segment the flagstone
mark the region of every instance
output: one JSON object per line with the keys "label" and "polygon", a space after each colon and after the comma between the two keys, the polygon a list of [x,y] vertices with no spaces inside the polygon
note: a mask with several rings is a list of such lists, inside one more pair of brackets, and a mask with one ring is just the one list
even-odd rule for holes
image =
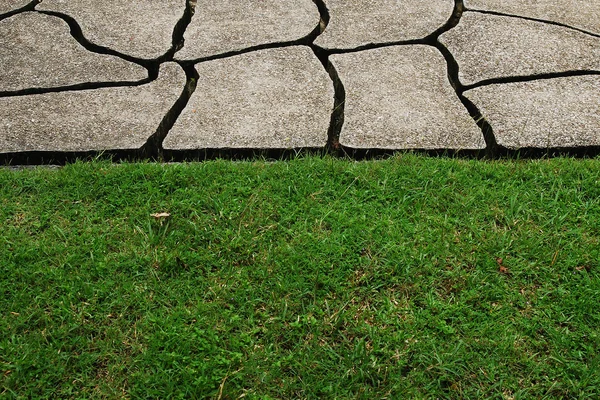
{"label": "flagstone", "polygon": [[196,12],[184,35],[185,45],[177,54],[177,59],[194,59],[238,50],[254,46],[272,43],[298,40],[306,36],[318,26],[320,21],[320,14],[314,2],[310,0],[247,1],[213,0],[199,0],[196,5]]}
{"label": "flagstone", "polygon": [[60,18],[33,12],[24,12],[0,21],[0,36],[3,40],[2,53],[0,60],[0,91],[13,91],[31,88],[49,88],[93,82],[135,81],[147,78],[148,74],[146,69],[136,64],[128,62],[117,57],[98,54],[87,51],[69,34],[69,26]]}
{"label": "flagstone", "polygon": [[330,14],[330,21],[324,32],[316,39],[315,43],[326,48],[352,48],[371,43],[379,43],[400,41],[423,38],[442,26],[449,20],[454,8],[454,2],[447,0],[423,0],[416,3],[407,1],[389,0],[325,0]]}
{"label": "flagstone", "polygon": [[340,139],[341,144],[356,148],[411,149],[481,149],[486,147],[481,131],[462,105],[447,78],[446,64],[442,55],[433,47],[420,45],[390,47],[348,54],[333,55],[331,59],[345,87],[345,120]]}
{"label": "flagstone", "polygon": [[95,44],[109,48],[131,56],[147,59],[157,58],[165,53],[171,48],[173,31],[175,26],[184,13],[186,5],[184,0],[139,0],[135,1],[125,0],[98,1],[93,0],[44,0],[35,9],[64,13],[75,19],[81,25],[83,36]]}
{"label": "flagstone", "polygon": [[161,66],[158,79],[150,83],[134,87],[118,87],[89,90],[60,92],[11,97],[0,97],[0,153],[31,151],[78,151],[140,148],[157,129],[164,116],[179,97],[186,82],[185,72],[175,63],[168,63]]}
{"label": "flagstone", "polygon": [[564,27],[516,18],[466,12],[458,26],[440,36],[440,42],[446,45],[460,66],[459,77],[463,85],[486,79],[513,76],[555,73],[576,70],[600,70],[600,39]]}
{"label": "flagstone", "polygon": [[308,47],[296,46],[282,49],[264,50],[228,58],[201,63],[196,66],[199,76],[197,88],[163,144],[168,149],[243,148],[272,148],[323,147],[326,143],[329,124],[334,100],[333,85],[324,68]]}
{"label": "flagstone", "polygon": [[466,91],[464,95],[475,104],[492,127],[499,144],[512,149],[527,147],[542,148],[558,148],[588,146],[600,146],[600,76],[578,76],[514,83],[489,85]]}

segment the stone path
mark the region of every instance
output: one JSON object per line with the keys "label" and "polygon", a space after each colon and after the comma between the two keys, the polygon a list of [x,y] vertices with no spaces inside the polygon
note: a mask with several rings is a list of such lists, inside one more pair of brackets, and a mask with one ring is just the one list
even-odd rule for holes
{"label": "stone path", "polygon": [[309,149],[344,154],[369,154],[408,149],[498,155],[514,152],[581,152],[600,155],[600,0],[539,0],[528,2],[513,0],[425,0],[414,3],[394,0],[271,0],[250,2],[237,0],[115,0],[108,2],[85,0],[0,0],[0,162],[34,163],[102,152],[127,157],[152,157],[183,158],[217,153],[224,156],[255,151],[287,152]]}

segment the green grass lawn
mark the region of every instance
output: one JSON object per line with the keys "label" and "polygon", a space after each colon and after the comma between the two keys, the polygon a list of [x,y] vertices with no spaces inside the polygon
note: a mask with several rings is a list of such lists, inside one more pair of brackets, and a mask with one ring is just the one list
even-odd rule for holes
{"label": "green grass lawn", "polygon": [[[308,157],[286,162],[209,162],[179,165],[79,163],[60,169],[0,170],[0,397],[7,398],[347,398],[438,398],[459,399],[600,398],[600,160],[478,161],[405,155],[381,161],[358,162],[329,158]],[[170,213],[170,218],[152,217],[153,213]]]}

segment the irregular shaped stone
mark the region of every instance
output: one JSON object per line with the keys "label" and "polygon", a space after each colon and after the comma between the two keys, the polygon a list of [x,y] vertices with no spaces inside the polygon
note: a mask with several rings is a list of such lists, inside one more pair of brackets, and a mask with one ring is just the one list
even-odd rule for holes
{"label": "irregular shaped stone", "polygon": [[79,151],[113,149],[133,149],[141,147],[156,130],[164,116],[175,102],[181,93],[186,81],[185,72],[175,63],[168,63],[161,66],[158,79],[148,84],[135,87],[120,87],[81,91],[60,92],[25,96],[0,98],[0,153],[9,152],[38,151]]}
{"label": "irregular shaped stone", "polygon": [[147,78],[149,72],[144,68],[116,57],[92,53],[83,48],[69,33],[69,26],[59,18],[33,12],[25,12],[0,21],[0,36],[3,41],[0,63],[0,91],[12,91],[30,88],[49,88],[91,82],[135,81]]}
{"label": "irregular shaped stone", "polygon": [[196,7],[196,13],[184,35],[185,41],[184,47],[177,54],[177,59],[194,59],[241,49],[262,44],[297,40],[307,35],[319,25],[320,15],[316,6],[311,0],[295,0],[241,1],[219,0],[199,0]]}
{"label": "irregular shaped stone", "polygon": [[14,10],[16,10],[23,7],[27,5],[31,1],[25,0],[0,0],[0,14],[4,14]]}
{"label": "irregular shaped stone", "polygon": [[317,39],[314,43],[326,48],[351,48],[371,43],[390,42],[422,38],[432,33],[447,22],[453,12],[454,2],[450,0],[422,0],[417,3],[408,1],[388,0],[327,0],[326,4],[330,13],[330,20],[326,29]]}
{"label": "irregular shaped stone", "polygon": [[475,9],[499,12],[526,17],[547,20],[564,24],[598,34],[600,34],[600,0],[575,0],[567,1],[545,0],[526,1],[518,0],[465,0],[465,6],[470,9]]}
{"label": "irregular shaped stone", "polygon": [[320,147],[325,145],[334,97],[333,85],[325,70],[309,48],[302,46],[259,51],[233,57],[201,63],[196,66],[199,74],[197,89],[164,142],[164,147],[170,149],[240,148],[281,148]]}
{"label": "irregular shaped stone", "polygon": [[462,83],[467,84],[486,79],[511,76],[528,75],[576,70],[600,70],[600,39],[566,28],[548,24],[515,18],[466,12],[458,26],[440,36],[440,42],[447,46],[460,66],[459,77]]}
{"label": "irregular shaped stone", "polygon": [[346,89],[345,120],[340,139],[341,144],[356,148],[409,149],[413,148],[432,149],[480,149],[485,147],[482,133],[459,100],[447,79],[447,68],[443,56],[433,47],[422,45],[409,46],[397,46],[330,56]]}
{"label": "irregular shaped stone", "polygon": [[600,146],[600,76],[579,76],[515,83],[482,86],[465,92],[465,96],[477,105],[484,116],[491,125],[499,144],[509,148],[516,149],[524,147],[543,148],[594,146]]}
{"label": "irregular shaped stone", "polygon": [[140,0],[136,1],[124,0],[98,1],[94,0],[45,0],[36,7],[40,10],[54,11],[67,14],[75,19],[81,27],[84,37],[93,43],[110,48],[119,52],[141,58],[149,59],[161,56],[171,48],[174,27],[185,11],[185,0]]}

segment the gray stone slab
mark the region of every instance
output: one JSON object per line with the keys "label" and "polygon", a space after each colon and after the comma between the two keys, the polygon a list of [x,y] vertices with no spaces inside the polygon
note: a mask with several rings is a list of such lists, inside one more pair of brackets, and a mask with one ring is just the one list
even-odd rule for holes
{"label": "gray stone slab", "polygon": [[55,11],[67,14],[74,18],[80,25],[84,36],[93,43],[113,49],[126,54],[141,58],[155,58],[162,55],[171,48],[173,29],[185,11],[185,0],[141,0],[135,1],[125,0],[98,1],[94,0],[44,0],[36,9],[43,10]]}
{"label": "gray stone slab", "polygon": [[133,149],[141,147],[156,130],[165,114],[173,105],[181,93],[186,81],[185,72],[173,62],[161,66],[158,79],[148,84],[136,87],[124,87],[79,91],[62,92],[15,97],[0,98],[0,153],[30,151],[78,151],[112,149]]}
{"label": "gray stone slab", "polygon": [[515,149],[526,147],[548,148],[555,147],[600,146],[600,76],[579,76],[517,83],[490,85],[473,89],[465,92],[465,96],[475,103],[491,125],[498,141],[503,146]]}
{"label": "gray stone slab", "polygon": [[196,6],[196,12],[185,34],[185,46],[175,55],[179,59],[194,59],[241,49],[262,44],[297,40],[307,35],[319,25],[320,15],[316,6],[311,0],[247,1],[213,0],[199,0]]}
{"label": "gray stone slab", "polygon": [[169,149],[238,148],[279,148],[320,147],[325,145],[334,99],[333,85],[325,70],[309,48],[300,46],[278,49],[264,50],[224,59],[201,63],[196,66],[200,77],[196,91],[165,141],[164,146]]}
{"label": "gray stone slab", "polygon": [[482,133],[459,100],[447,78],[447,68],[444,58],[435,48],[422,45],[389,47],[349,54],[333,55],[331,59],[346,89],[345,120],[339,143],[356,148],[409,149],[413,148],[432,149],[480,149],[485,147]]}
{"label": "gray stone slab", "polygon": [[137,81],[147,78],[148,74],[145,68],[112,56],[102,55],[89,52],[71,36],[69,27],[62,19],[33,12],[25,12],[0,21],[0,37],[2,38],[0,64],[0,91],[11,91],[29,88],[41,88],[56,87],[91,82]]}
{"label": "gray stone slab", "polygon": [[600,70],[600,39],[568,28],[516,18],[466,12],[458,26],[440,36],[440,41],[447,46],[456,59],[460,67],[459,79],[466,84],[490,78],[558,72],[574,70]]}
{"label": "gray stone slab", "polygon": [[533,1],[513,0],[465,0],[465,4],[466,8],[500,12],[515,15],[552,21],[564,24],[598,34],[600,34],[600,0],[569,0],[565,1],[549,0],[537,0]]}
{"label": "gray stone slab", "polygon": [[315,43],[326,48],[351,48],[366,44],[398,41],[423,38],[445,24],[452,14],[454,4],[453,0],[421,0],[416,4],[410,1],[388,0],[326,0],[326,4],[330,12],[330,20],[326,29],[317,39]]}
{"label": "gray stone slab", "polygon": [[17,9],[21,8],[26,5],[31,1],[25,0],[0,0],[0,14],[4,14]]}

